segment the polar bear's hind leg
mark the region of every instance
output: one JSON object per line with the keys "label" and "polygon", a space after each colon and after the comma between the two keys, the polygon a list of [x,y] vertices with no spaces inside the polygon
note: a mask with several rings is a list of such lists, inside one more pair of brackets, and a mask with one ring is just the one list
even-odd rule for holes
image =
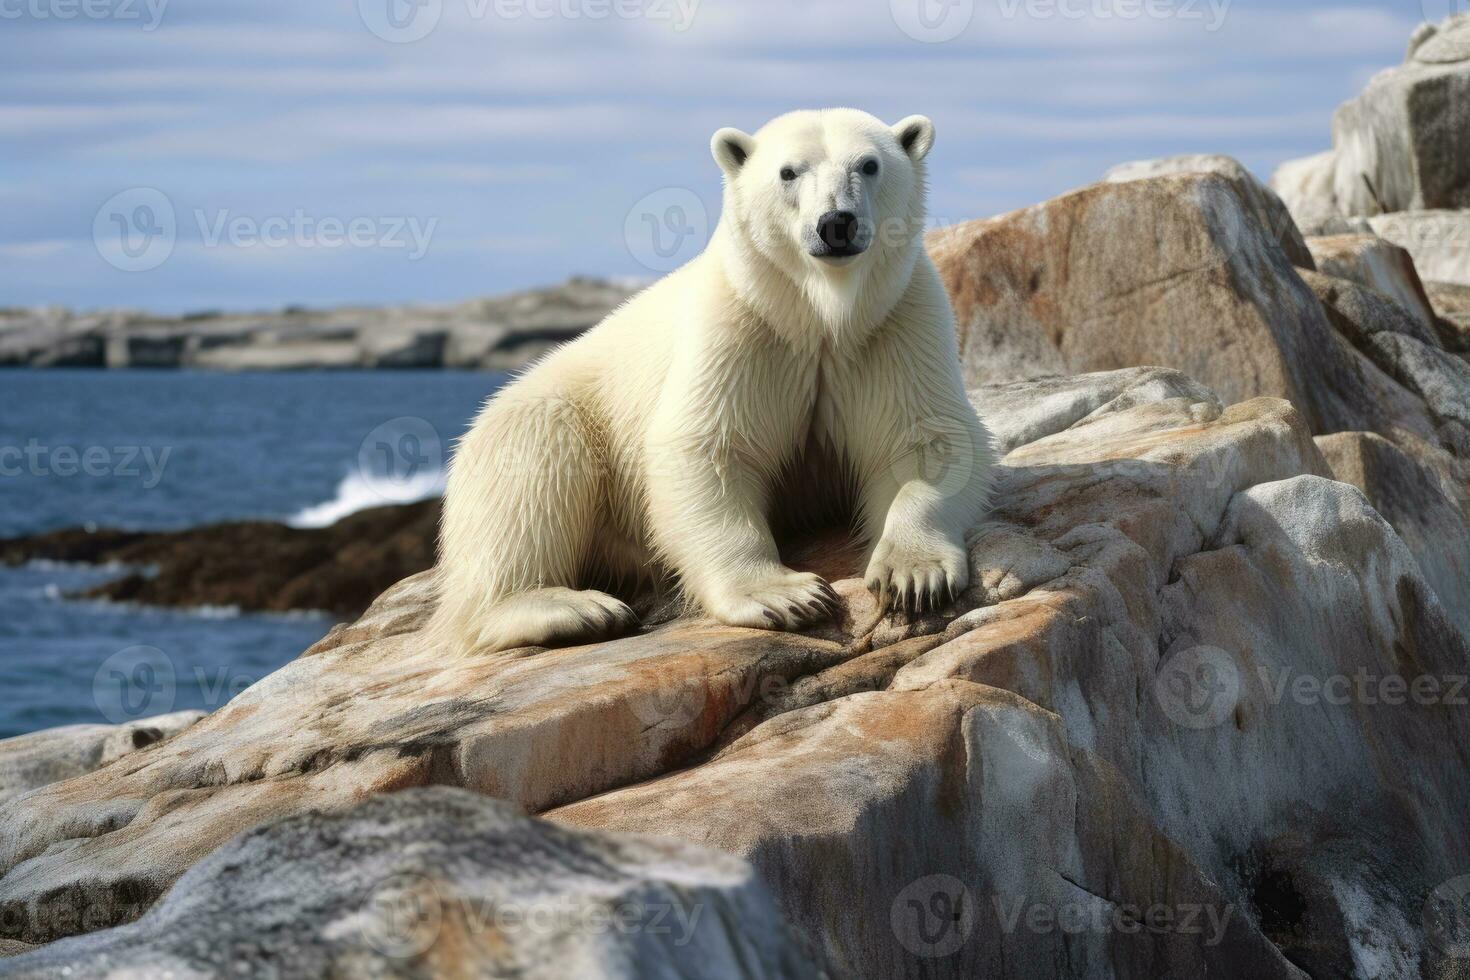
{"label": "polar bear's hind leg", "polygon": [[628,631],[637,621],[629,606],[607,593],[577,588],[587,574],[599,528],[604,526],[608,474],[598,434],[570,401],[561,397],[519,394],[511,390],[490,403],[456,450],[445,495],[438,583],[439,605],[430,631],[435,643],[462,655],[493,652],[524,646],[549,646],[593,641]]}

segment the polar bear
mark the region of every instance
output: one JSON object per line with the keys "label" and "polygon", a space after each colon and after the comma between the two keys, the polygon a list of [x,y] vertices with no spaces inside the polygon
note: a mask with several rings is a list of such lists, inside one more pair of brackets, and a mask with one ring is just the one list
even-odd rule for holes
{"label": "polar bear", "polygon": [[637,579],[671,579],[706,615],[731,626],[794,630],[829,615],[837,597],[822,578],[784,566],[772,528],[812,502],[845,500],[856,530],[868,543],[866,581],[886,610],[938,608],[968,585],[967,532],[983,514],[992,467],[991,442],[962,385],[951,304],[921,241],[925,217],[925,160],[936,135],[930,119],[913,115],[890,127],[861,110],[830,109],[782,115],[752,135],[728,127],[713,134],[711,150],[725,177],[722,217],[703,254],[623,304],[596,327],[548,355],[489,400],[453,455],[444,504],[433,628],[447,646],[463,654],[594,641],[632,629],[637,619],[627,604],[597,587]]}

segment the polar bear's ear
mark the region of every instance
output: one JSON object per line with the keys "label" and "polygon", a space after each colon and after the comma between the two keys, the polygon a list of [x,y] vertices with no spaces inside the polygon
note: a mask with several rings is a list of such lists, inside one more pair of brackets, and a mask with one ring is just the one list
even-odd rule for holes
{"label": "polar bear's ear", "polygon": [[711,139],[711,151],[714,158],[726,175],[733,177],[739,172],[754,149],[755,143],[753,137],[737,129],[726,127],[717,131]]}
{"label": "polar bear's ear", "polygon": [[935,137],[934,125],[930,119],[922,115],[912,115],[902,120],[891,128],[902,149],[916,162],[925,158],[933,145]]}

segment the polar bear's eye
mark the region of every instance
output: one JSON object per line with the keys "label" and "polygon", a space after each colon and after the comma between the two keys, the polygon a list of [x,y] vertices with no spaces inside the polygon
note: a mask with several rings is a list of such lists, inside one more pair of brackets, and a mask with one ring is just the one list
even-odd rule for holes
{"label": "polar bear's eye", "polygon": [[863,164],[861,169],[862,173],[868,176],[875,176],[879,171],[879,163],[875,160],[868,160]]}
{"label": "polar bear's eye", "polygon": [[797,176],[795,171],[791,166],[781,168],[780,174],[781,180],[788,182],[794,180]]}

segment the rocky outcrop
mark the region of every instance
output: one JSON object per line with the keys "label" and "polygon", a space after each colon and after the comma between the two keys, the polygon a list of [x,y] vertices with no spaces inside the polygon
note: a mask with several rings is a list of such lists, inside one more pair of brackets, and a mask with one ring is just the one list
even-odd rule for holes
{"label": "rocky outcrop", "polygon": [[0,366],[134,367],[251,370],[395,368],[471,368],[510,371],[594,325],[636,290],[636,284],[575,277],[563,285],[444,306],[348,307],[316,311],[293,308],[274,313],[246,314],[199,313],[171,319],[123,309],[79,314],[60,308],[0,309]]}
{"label": "rocky outcrop", "polygon": [[1416,37],[1403,65],[1377,74],[1362,94],[1339,108],[1333,119],[1333,140],[1335,151],[1334,193],[1343,214],[1368,216],[1389,212],[1470,208],[1470,157],[1463,152],[1470,129],[1470,14],[1451,18]]}
{"label": "rocky outcrop", "polygon": [[[1202,171],[1188,159],[1154,168],[1131,164],[1124,176],[1157,169],[1187,173],[1095,185],[1023,211],[936,231],[928,243],[955,305],[964,368],[975,382],[1033,378],[1059,372],[1105,369],[1153,361],[1181,370],[1231,401],[1261,396],[1286,397],[1301,410],[1314,434],[1377,433],[1434,475],[1443,496],[1459,510],[1458,526],[1470,521],[1470,374],[1451,324],[1437,315],[1407,253],[1370,235],[1308,239],[1325,273],[1293,266],[1239,184]],[[1433,584],[1456,596],[1462,591],[1442,546],[1459,540],[1453,532],[1437,543],[1414,527],[1384,482],[1363,485],[1381,512],[1398,515]]]}
{"label": "rocky outcrop", "polygon": [[119,725],[85,724],[47,730],[0,741],[0,804],[29,790],[61,781],[96,770],[123,756],[158,742],[185,729],[204,716],[201,711],[182,711]]}
{"label": "rocky outcrop", "polygon": [[359,615],[384,589],[401,579],[433,566],[439,506],[439,500],[380,507],[354,513],[325,528],[298,528],[267,521],[230,522],[177,531],[147,532],[75,528],[15,539],[0,539],[0,562],[13,565],[35,560],[116,565],[128,569],[117,577],[86,590],[80,597],[177,607],[233,607],[249,611],[321,610],[349,616]]}
{"label": "rocky outcrop", "polygon": [[[253,825],[314,810],[345,812],[373,793],[447,784],[519,803],[559,823],[602,832],[653,831],[745,856],[761,874],[784,914],[838,976],[1226,975],[1295,977],[1337,967],[1364,977],[1432,972],[1446,953],[1435,889],[1470,867],[1463,827],[1470,787],[1461,777],[1470,714],[1447,706],[1470,649],[1402,540],[1356,489],[1333,481],[1303,417],[1283,400],[1257,399],[1227,407],[1175,371],[1139,370],[986,388],[975,395],[1006,448],[993,518],[972,536],[973,587],[946,613],[881,619],[858,577],[861,561],[842,535],[791,543],[790,560],[827,573],[843,601],[839,619],[807,635],[752,632],[682,618],[611,643],[454,662],[435,655],[419,633],[431,606],[427,573],[394,586],[364,616],[182,733],[91,773],[25,794],[0,808],[0,918],[9,939],[38,943],[135,919],[191,869],[151,921],[30,955],[35,963],[71,963],[64,950],[118,950],[135,957],[177,948],[167,926],[232,865],[218,848]],[[270,830],[229,847],[268,846]],[[232,873],[261,877],[253,859]],[[323,918],[302,913],[309,935]]]}
{"label": "rocky outcrop", "polygon": [[194,867],[165,898],[133,925],[63,942],[4,964],[11,977],[290,975],[295,976],[590,978],[815,978],[823,975],[810,950],[802,948],[749,865],[733,856],[668,839],[589,833],[525,817],[514,806],[458,790],[435,788],[377,797],[342,813],[311,812],[241,836]]}
{"label": "rocky outcrop", "polygon": [[1363,93],[1338,109],[1333,121],[1333,151],[1281,165],[1270,182],[1307,236],[1372,232],[1408,250],[1423,279],[1470,284],[1470,113],[1470,14],[1461,14],[1436,25],[1425,24],[1411,40],[1404,64],[1375,75]]}

